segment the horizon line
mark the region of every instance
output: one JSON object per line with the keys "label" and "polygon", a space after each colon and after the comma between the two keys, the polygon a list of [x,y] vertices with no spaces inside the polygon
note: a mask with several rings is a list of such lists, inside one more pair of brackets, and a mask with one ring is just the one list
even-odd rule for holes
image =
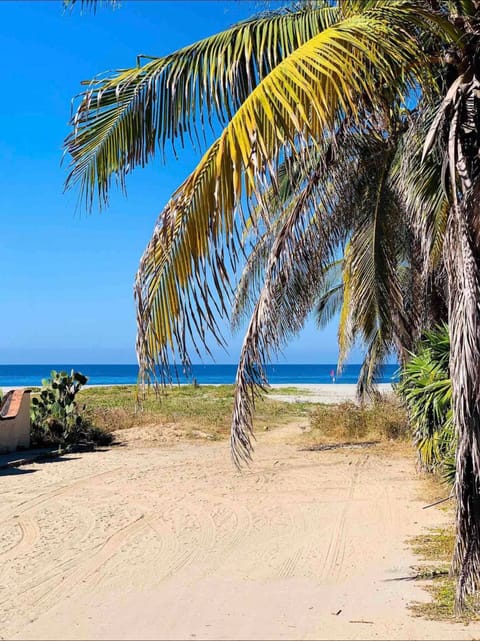
{"label": "horizon line", "polygon": [[[138,363],[110,363],[106,362],[88,363],[84,363],[71,361],[64,362],[56,361],[58,362],[42,363],[0,363],[0,367],[25,366],[57,366],[61,365],[76,366],[138,366]],[[265,363],[264,366],[285,366],[312,365],[310,366],[324,365],[337,366],[338,362],[317,362],[313,363],[309,362],[281,363]],[[206,367],[227,366],[238,366],[238,362],[233,362],[229,363],[192,363],[191,366],[202,366]],[[357,363],[347,363],[341,368],[363,365],[359,362]],[[173,363],[169,367],[183,368],[183,364]],[[389,365],[398,365],[398,363],[386,363],[382,366]]]}

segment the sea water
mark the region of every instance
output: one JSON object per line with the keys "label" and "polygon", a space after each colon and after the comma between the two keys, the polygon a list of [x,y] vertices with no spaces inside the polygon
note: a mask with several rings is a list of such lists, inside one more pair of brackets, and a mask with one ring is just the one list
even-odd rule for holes
{"label": "sea water", "polygon": [[[87,376],[90,385],[137,384],[138,366],[133,364],[36,364],[34,365],[0,365],[0,387],[19,386],[31,387],[41,385],[42,379],[49,377],[51,370],[70,372],[72,368]],[[267,377],[271,384],[344,384],[357,382],[361,366],[357,364],[346,365],[341,373],[337,373],[336,364],[274,364],[266,366]],[[172,372],[172,378],[180,383],[191,383],[194,379],[200,384],[231,384],[235,382],[236,364],[195,364],[187,377],[180,366],[176,372]],[[398,365],[390,364],[384,367],[376,382],[391,383],[397,380]]]}

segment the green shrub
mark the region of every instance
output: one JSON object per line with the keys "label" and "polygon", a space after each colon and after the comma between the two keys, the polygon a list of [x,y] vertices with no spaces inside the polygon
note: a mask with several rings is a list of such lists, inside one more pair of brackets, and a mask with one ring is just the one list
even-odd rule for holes
{"label": "green shrub", "polygon": [[422,466],[429,471],[439,471],[449,482],[453,482],[455,471],[455,435],[452,411],[452,390],[448,364],[450,347],[448,326],[444,324],[432,330],[425,332],[416,352],[401,372],[401,380],[396,389],[403,398],[407,407],[415,443]]}
{"label": "green shrub", "polygon": [[60,372],[52,371],[50,378],[42,381],[42,388],[38,394],[32,397],[31,412],[31,440],[34,445],[56,444],[65,446],[81,442],[107,444],[112,440],[111,436],[103,430],[93,426],[85,415],[85,406],[79,406],[76,400],[77,394],[88,379],[82,373],[72,370],[69,376],[65,371]]}

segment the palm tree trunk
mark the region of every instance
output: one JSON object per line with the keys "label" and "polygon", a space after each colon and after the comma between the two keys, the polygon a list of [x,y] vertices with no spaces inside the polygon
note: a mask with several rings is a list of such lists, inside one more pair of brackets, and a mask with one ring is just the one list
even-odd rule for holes
{"label": "palm tree trunk", "polygon": [[453,407],[458,439],[455,488],[457,503],[456,523],[457,531],[453,568],[458,577],[456,600],[457,611],[463,610],[466,596],[474,592],[480,585],[480,306],[480,249],[472,232],[473,212],[475,206],[471,198],[467,196],[452,207],[445,244],[449,292],[449,322],[451,342],[450,355],[450,367],[453,391]]}

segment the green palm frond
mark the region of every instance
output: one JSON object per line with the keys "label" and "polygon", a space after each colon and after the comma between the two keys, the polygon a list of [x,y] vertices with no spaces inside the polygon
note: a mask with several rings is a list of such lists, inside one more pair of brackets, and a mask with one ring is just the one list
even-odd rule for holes
{"label": "green palm frond", "polygon": [[72,121],[73,129],[64,146],[71,157],[71,170],[67,180],[67,187],[79,183],[81,192],[90,206],[96,193],[101,204],[107,202],[109,190],[113,176],[124,189],[126,174],[136,166],[144,166],[157,150],[164,151],[167,141],[180,140],[182,147],[186,138],[201,148],[207,122],[212,128],[215,121],[225,124],[260,82],[285,58],[320,32],[338,20],[340,10],[324,0],[312,8],[295,11],[284,9],[243,22],[164,57],[156,58],[140,56],[136,67],[112,73],[89,82],[86,91],[82,94]]}
{"label": "green palm frond", "polygon": [[321,329],[325,327],[340,311],[343,303],[344,289],[342,274],[343,266],[343,258],[333,262],[325,268],[320,281],[320,291],[317,297],[315,312],[316,324]]}
{"label": "green palm frond", "polygon": [[413,430],[414,442],[418,452],[419,459],[423,467],[428,470],[439,469],[441,472],[445,464],[449,478],[451,470],[450,461],[455,445],[455,437],[452,419],[452,386],[448,368],[450,339],[447,325],[442,325],[426,332],[416,351],[402,370],[398,390],[406,402]]}

